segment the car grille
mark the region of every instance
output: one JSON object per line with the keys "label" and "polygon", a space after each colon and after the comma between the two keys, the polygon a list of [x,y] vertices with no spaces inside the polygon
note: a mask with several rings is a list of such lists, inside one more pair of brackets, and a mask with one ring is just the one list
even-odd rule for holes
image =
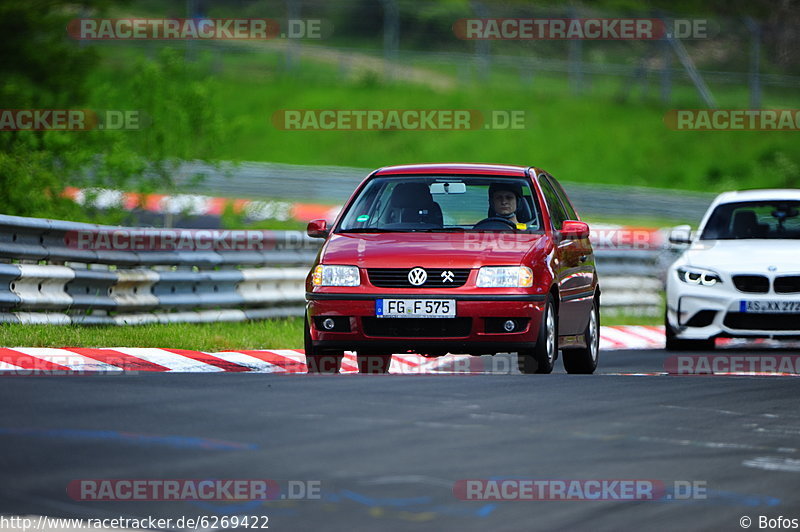
{"label": "car grille", "polygon": [[[424,284],[417,286],[410,283],[407,276],[412,268],[372,268],[367,270],[370,282],[376,287],[391,288],[456,288],[464,285],[469,277],[470,269],[426,268],[427,278]],[[444,272],[450,272],[453,274],[452,281],[445,281],[449,276],[443,277]]]}
{"label": "car grille", "polygon": [[733,278],[733,283],[739,291],[749,293],[765,293],[769,292],[769,280],[766,276],[758,275],[735,275]]}
{"label": "car grille", "polygon": [[749,313],[729,312],[724,319],[724,325],[732,329],[770,331],[800,331],[800,317],[796,314],[766,313]]}
{"label": "car grille", "polygon": [[365,336],[386,337],[422,337],[426,338],[445,337],[464,337],[470,334],[472,318],[387,318],[363,317],[362,322]]}
{"label": "car grille", "polygon": [[775,278],[773,285],[776,293],[795,293],[800,292],[800,276],[784,276]]}

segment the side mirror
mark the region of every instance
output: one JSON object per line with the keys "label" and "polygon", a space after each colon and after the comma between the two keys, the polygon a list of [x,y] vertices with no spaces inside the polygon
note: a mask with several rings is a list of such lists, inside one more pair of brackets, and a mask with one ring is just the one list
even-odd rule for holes
{"label": "side mirror", "polygon": [[591,232],[587,223],[580,221],[567,220],[563,222],[561,232],[562,237],[578,239],[587,238]]}
{"label": "side mirror", "polygon": [[669,242],[675,244],[691,244],[692,240],[692,231],[690,225],[681,225],[675,227],[671,229],[669,236]]}
{"label": "side mirror", "polygon": [[310,221],[307,226],[307,236],[314,238],[326,238],[329,232],[326,219],[319,219]]}

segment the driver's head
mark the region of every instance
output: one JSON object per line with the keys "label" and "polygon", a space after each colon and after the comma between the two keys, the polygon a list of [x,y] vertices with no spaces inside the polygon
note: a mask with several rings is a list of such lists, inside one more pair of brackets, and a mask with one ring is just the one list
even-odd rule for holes
{"label": "driver's head", "polygon": [[489,202],[492,209],[499,217],[511,218],[516,212],[519,199],[522,195],[521,185],[514,183],[492,183],[489,187]]}

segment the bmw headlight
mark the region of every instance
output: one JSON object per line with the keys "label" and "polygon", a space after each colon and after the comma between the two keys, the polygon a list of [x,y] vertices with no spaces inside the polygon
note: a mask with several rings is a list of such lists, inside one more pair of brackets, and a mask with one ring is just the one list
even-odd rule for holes
{"label": "bmw headlight", "polygon": [[528,287],[532,286],[533,280],[533,274],[531,268],[524,266],[516,266],[512,267],[481,267],[478,274],[477,283],[477,287]]}
{"label": "bmw headlight", "polygon": [[358,267],[354,266],[332,265],[318,265],[314,270],[312,276],[312,282],[314,286],[360,286],[360,275]]}
{"label": "bmw headlight", "polygon": [[721,277],[714,271],[697,268],[687,267],[681,267],[676,271],[680,280],[688,284],[711,286],[722,282]]}

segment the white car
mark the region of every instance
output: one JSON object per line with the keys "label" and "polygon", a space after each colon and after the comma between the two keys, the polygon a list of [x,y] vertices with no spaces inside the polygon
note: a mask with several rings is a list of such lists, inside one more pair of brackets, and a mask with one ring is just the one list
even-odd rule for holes
{"label": "white car", "polygon": [[800,337],[800,189],[784,189],[780,190],[757,190],[723,193],[715,199],[704,216],[698,231],[693,235],[689,226],[678,226],[670,234],[671,243],[690,245],[668,269],[666,281],[666,346],[668,350],[713,349],[716,337]]}

